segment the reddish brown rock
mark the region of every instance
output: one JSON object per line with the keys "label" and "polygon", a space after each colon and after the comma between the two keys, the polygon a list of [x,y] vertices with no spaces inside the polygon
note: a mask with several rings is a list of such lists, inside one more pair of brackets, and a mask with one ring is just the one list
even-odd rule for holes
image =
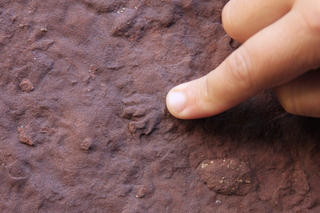
{"label": "reddish brown rock", "polygon": [[19,142],[32,146],[34,145],[34,144],[31,137],[30,131],[28,127],[27,127],[22,126],[17,128],[18,132]]}
{"label": "reddish brown rock", "polygon": [[92,146],[92,144],[91,139],[87,138],[84,139],[84,140],[80,142],[80,149],[85,150],[89,150]]}
{"label": "reddish brown rock", "polygon": [[242,196],[247,194],[254,189],[254,183],[253,176],[247,164],[236,159],[224,159],[206,160],[201,163],[199,169],[198,167],[200,177],[203,182],[212,190],[220,194],[229,195],[240,195]]}
{"label": "reddish brown rock", "polygon": [[29,92],[33,90],[34,89],[33,85],[29,79],[25,79],[24,77],[19,85],[22,91],[25,92]]}
{"label": "reddish brown rock", "polygon": [[[165,94],[176,85],[204,75],[219,65],[239,44],[226,36],[221,23],[221,11],[227,0],[166,0],[160,1],[138,0],[120,0],[28,1],[6,0],[0,2],[0,171],[0,212],[121,212],[125,213],[148,212],[190,212],[194,213],[211,212],[257,212],[262,213],[281,212],[320,212],[320,177],[320,119],[305,118],[288,114],[281,108],[272,92],[268,90],[219,115],[210,118],[184,121],[171,116],[165,108]],[[23,79],[28,79],[37,88],[33,92],[31,83],[24,83],[25,91],[19,85]],[[28,128],[16,127],[26,123]],[[33,147],[22,143],[38,145]]]}
{"label": "reddish brown rock", "polygon": [[144,198],[151,195],[152,194],[154,190],[152,186],[148,186],[144,185],[142,186],[138,186],[137,190],[136,191],[136,196],[134,197],[139,198]]}

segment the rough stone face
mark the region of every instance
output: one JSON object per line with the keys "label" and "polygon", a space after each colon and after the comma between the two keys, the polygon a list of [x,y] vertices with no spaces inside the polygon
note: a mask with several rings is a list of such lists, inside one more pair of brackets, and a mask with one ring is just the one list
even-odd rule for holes
{"label": "rough stone face", "polygon": [[247,164],[236,159],[229,159],[204,160],[200,165],[199,170],[200,177],[203,182],[208,186],[208,188],[220,194],[229,195],[245,195],[254,189],[254,182],[253,177],[249,168]]}
{"label": "rough stone face", "polygon": [[23,80],[22,78],[22,80],[19,86],[20,86],[21,90],[24,92],[29,92],[33,90],[34,88],[31,82],[30,81],[30,80],[24,78]]}
{"label": "rough stone face", "polygon": [[34,145],[30,131],[28,127],[27,127],[22,126],[17,128],[18,132],[18,138],[19,142],[24,143],[28,145]]}
{"label": "rough stone face", "polygon": [[165,106],[165,94],[175,85],[203,76],[216,67],[240,45],[225,35],[221,22],[221,11],[227,0],[165,0],[161,1],[139,0],[71,0],[49,1],[32,0],[28,1],[2,0],[0,6],[0,189],[0,212],[112,212],[116,213],[203,212],[320,212],[320,132],[320,120],[295,116],[285,113],[270,90],[265,91],[222,114],[210,118],[195,120],[178,120],[169,114]]}
{"label": "rough stone face", "polygon": [[80,142],[80,149],[84,150],[88,150],[92,147],[92,143],[90,138],[88,138],[84,139],[84,140]]}

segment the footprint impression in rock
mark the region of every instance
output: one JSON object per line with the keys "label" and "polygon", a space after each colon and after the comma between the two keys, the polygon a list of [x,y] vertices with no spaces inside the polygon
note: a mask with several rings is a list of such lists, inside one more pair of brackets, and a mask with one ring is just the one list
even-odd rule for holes
{"label": "footprint impression in rock", "polygon": [[162,106],[157,97],[144,94],[136,94],[128,98],[123,100],[123,104],[127,107],[123,111],[121,116],[126,119],[130,120],[128,127],[130,132],[133,134],[146,135],[150,134],[156,127],[160,123],[162,115],[163,115],[164,111],[161,106]]}
{"label": "footprint impression in rock", "polygon": [[249,192],[252,191],[255,185],[252,176],[251,172],[247,164],[236,159],[217,159],[213,160],[205,160],[201,163],[197,169],[198,174],[200,175],[200,179],[206,184],[209,189],[214,191],[217,193],[227,195],[245,195]]}

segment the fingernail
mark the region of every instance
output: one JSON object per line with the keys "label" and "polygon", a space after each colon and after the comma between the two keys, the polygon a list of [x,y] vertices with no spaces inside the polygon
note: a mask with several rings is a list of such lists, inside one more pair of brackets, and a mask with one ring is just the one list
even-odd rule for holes
{"label": "fingernail", "polygon": [[184,93],[180,92],[176,92],[170,91],[172,92],[169,92],[167,99],[168,108],[175,113],[179,114],[181,112],[184,110],[186,103],[186,97]]}

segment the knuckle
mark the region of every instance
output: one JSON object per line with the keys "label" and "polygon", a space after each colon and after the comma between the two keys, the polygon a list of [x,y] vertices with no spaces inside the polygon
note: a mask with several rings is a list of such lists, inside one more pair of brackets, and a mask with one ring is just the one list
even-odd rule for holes
{"label": "knuckle", "polygon": [[217,101],[221,101],[222,99],[218,96],[216,92],[218,91],[212,87],[216,87],[214,83],[213,85],[212,78],[207,75],[201,78],[200,77],[199,86],[200,88],[196,97],[196,103],[200,104],[202,106],[198,106],[201,108],[204,107],[208,109],[209,108],[214,109],[216,106]]}
{"label": "knuckle", "polygon": [[200,84],[202,88],[201,88],[200,92],[202,93],[198,94],[198,98],[202,100],[203,101],[208,104],[209,103],[213,102],[214,96],[213,91],[211,87],[210,79],[207,77],[203,77],[205,78],[201,78],[201,82]]}
{"label": "knuckle", "polygon": [[234,84],[245,90],[250,90],[254,89],[254,85],[253,74],[252,66],[251,57],[247,49],[243,46],[240,48],[232,54],[230,55],[226,62],[226,66],[225,73],[227,77],[231,84]]}

